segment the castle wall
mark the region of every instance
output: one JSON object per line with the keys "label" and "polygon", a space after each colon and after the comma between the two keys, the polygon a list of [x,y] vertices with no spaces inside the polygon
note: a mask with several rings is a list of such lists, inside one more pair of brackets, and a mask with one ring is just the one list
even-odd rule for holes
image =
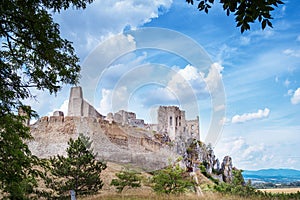
{"label": "castle wall", "polygon": [[198,116],[196,120],[188,120],[186,121],[187,127],[187,137],[192,138],[199,140],[200,140],[200,131],[199,122],[199,118]]}
{"label": "castle wall", "polygon": [[68,116],[75,116],[92,117],[99,118],[103,117],[96,109],[83,99],[83,95],[82,88],[80,87],[72,87],[70,93],[68,108]]}
{"label": "castle wall", "polygon": [[35,124],[30,125],[31,133],[35,140],[28,141],[28,145],[33,154],[42,158],[46,158],[57,155],[66,155],[65,151],[68,146],[68,142],[70,138],[76,139],[80,133],[89,137],[93,141],[92,146],[99,159],[103,159],[108,161],[135,164],[147,168],[158,169],[168,164],[168,158],[176,158],[178,155],[167,146],[154,139],[153,129],[156,129],[158,133],[165,133],[169,132],[174,141],[177,136],[183,132],[186,126],[185,112],[174,106],[164,107],[158,111],[158,119],[159,123],[156,125],[145,125],[144,120],[140,119],[136,119],[136,114],[132,112],[120,111],[114,114],[109,114],[105,119],[96,109],[83,99],[83,93],[81,87],[71,88],[68,109],[68,115],[64,116],[62,112],[58,111],[54,112],[53,116],[40,118]]}
{"label": "castle wall", "polygon": [[177,106],[160,106],[158,110],[158,117],[157,122],[158,120],[157,131],[160,133],[167,133],[172,141],[179,140],[177,139],[184,140],[185,140],[191,137],[195,138],[199,140],[200,138],[199,124],[199,120],[198,116],[197,119],[193,120],[186,120],[185,115],[185,111],[181,111]]}
{"label": "castle wall", "polygon": [[124,125],[128,125],[130,126],[144,128],[145,126],[144,120],[140,119],[136,119],[136,115],[135,113],[122,110],[121,110],[114,114],[110,113],[109,114],[105,119],[111,122],[113,121],[120,124]]}

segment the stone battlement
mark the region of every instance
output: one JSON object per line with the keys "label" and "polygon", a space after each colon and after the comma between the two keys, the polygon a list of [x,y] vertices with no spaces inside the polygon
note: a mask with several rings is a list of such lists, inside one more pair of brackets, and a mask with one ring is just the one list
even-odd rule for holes
{"label": "stone battlement", "polygon": [[60,124],[66,122],[71,122],[69,121],[78,122],[95,122],[100,123],[100,121],[103,121],[103,118],[86,117],[72,116],[44,116],[39,119],[38,120],[35,124],[40,123],[56,124],[54,123]]}

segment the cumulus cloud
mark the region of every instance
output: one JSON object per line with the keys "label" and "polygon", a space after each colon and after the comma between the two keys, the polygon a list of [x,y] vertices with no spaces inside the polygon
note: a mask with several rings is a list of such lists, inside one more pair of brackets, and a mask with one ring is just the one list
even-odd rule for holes
{"label": "cumulus cloud", "polygon": [[146,23],[168,11],[172,4],[172,0],[155,0],[151,1],[129,0],[124,1],[116,0],[97,0],[91,4],[84,10],[74,10],[70,9],[55,16],[56,20],[61,24],[61,28],[63,33],[71,36],[70,40],[74,42],[74,45],[78,47],[78,50],[83,52],[88,51],[95,47],[100,42],[112,35],[119,34],[126,28],[134,29]]}
{"label": "cumulus cloud", "polygon": [[68,99],[64,100],[64,101],[60,107],[58,108],[53,109],[52,111],[47,113],[47,116],[52,116],[54,111],[62,111],[64,114],[66,116],[68,112],[68,106],[69,100]]}
{"label": "cumulus cloud", "polygon": [[221,72],[222,72],[224,68],[221,64],[217,63],[213,63],[210,69],[208,74],[204,79],[207,85],[207,90],[211,92],[218,90],[220,88],[220,84],[222,84],[221,80],[222,76]]}
{"label": "cumulus cloud", "polygon": [[[197,96],[201,91],[201,89],[203,93],[204,85],[204,84],[202,76],[200,72],[199,73],[196,67],[190,65],[186,65],[185,68],[181,69],[178,70],[177,73],[171,72],[173,74],[170,80],[167,85],[167,89],[168,88],[174,93],[178,96],[186,96],[186,98],[190,98],[192,95]],[[183,94],[185,95],[180,95]]]}
{"label": "cumulus cloud", "polygon": [[238,164],[237,168],[248,169],[255,168],[261,164],[261,162],[267,162],[272,159],[272,155],[266,155],[265,153],[266,149],[264,144],[262,143],[253,145],[248,143],[245,138],[241,137],[232,137],[228,138],[223,138],[218,144],[215,149],[216,155],[221,157],[218,158],[222,159],[225,155],[230,155],[233,159],[233,165]]}
{"label": "cumulus cloud", "polygon": [[300,102],[300,88],[298,88],[294,93],[291,99],[291,103],[294,104],[299,104]]}
{"label": "cumulus cloud", "polygon": [[106,89],[102,89],[102,97],[100,101],[100,104],[98,109],[100,113],[105,115],[110,112],[116,112],[123,109],[127,111],[129,96],[126,86],[122,86],[112,90]]}
{"label": "cumulus cloud", "polygon": [[102,89],[101,94],[102,92],[102,99],[100,101],[100,105],[98,109],[100,113],[106,115],[107,113],[112,112],[111,103],[111,101],[112,91],[108,89]]}
{"label": "cumulus cloud", "polygon": [[[166,105],[178,105],[185,109],[190,113],[198,112],[198,99],[209,99],[209,92],[211,92],[219,87],[221,77],[222,66],[216,63],[212,64],[208,74],[204,79],[203,77],[203,73],[193,66],[188,64],[183,69],[176,66],[170,67],[159,67],[145,62],[147,59],[147,54],[144,54],[139,57],[132,57],[125,60],[126,65],[120,62],[106,70],[99,85],[102,87],[99,91],[101,94],[99,98],[99,112],[105,114],[116,111],[119,109],[125,109],[130,104],[132,99],[145,109],[157,104]],[[215,111],[225,110],[225,104],[216,105]],[[137,68],[133,66],[137,64]]]}
{"label": "cumulus cloud", "polygon": [[269,116],[270,110],[267,108],[266,108],[263,110],[259,109],[257,112],[253,113],[245,113],[241,115],[237,115],[233,116],[231,122],[234,123],[241,123],[252,120],[256,119],[260,119],[265,118]]}

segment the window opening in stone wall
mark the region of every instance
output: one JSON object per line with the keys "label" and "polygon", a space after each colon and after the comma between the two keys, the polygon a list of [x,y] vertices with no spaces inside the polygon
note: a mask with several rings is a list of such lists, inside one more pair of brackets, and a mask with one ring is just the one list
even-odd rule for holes
{"label": "window opening in stone wall", "polygon": [[172,126],[172,116],[170,116],[170,126]]}
{"label": "window opening in stone wall", "polygon": [[181,116],[179,116],[179,126],[181,126]]}

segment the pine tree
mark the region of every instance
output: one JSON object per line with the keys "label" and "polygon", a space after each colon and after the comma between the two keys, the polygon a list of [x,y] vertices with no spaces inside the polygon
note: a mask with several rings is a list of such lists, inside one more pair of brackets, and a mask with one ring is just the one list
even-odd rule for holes
{"label": "pine tree", "polygon": [[141,173],[136,172],[136,171],[128,169],[124,169],[120,172],[115,174],[116,175],[118,179],[114,179],[111,181],[111,185],[116,186],[116,188],[118,192],[122,192],[123,191],[125,187],[134,188],[141,187],[141,182],[142,178],[140,174]]}
{"label": "pine tree", "polygon": [[91,148],[92,143],[89,138],[80,134],[77,140],[70,139],[68,143],[69,146],[66,151],[67,153],[67,157],[57,155],[56,157],[50,159],[51,167],[52,180],[49,185],[56,192],[53,194],[53,198],[65,198],[69,196],[69,191],[73,189],[76,193],[76,195],[83,195],[94,194],[102,188],[103,184],[102,180],[100,178],[100,174],[102,170],[106,169],[106,163],[96,160],[96,156]]}

